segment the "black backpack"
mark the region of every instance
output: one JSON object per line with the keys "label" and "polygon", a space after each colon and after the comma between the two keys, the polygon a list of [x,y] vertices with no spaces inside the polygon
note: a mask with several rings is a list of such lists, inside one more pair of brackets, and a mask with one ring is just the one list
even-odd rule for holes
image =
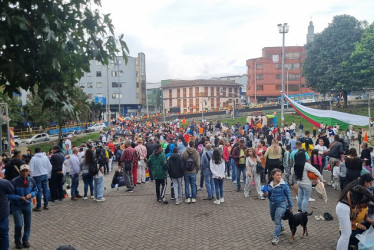
{"label": "black backpack", "polygon": [[186,171],[193,171],[195,167],[195,163],[193,158],[193,154],[192,153],[188,153],[188,157],[186,161]]}
{"label": "black backpack", "polygon": [[95,160],[94,161],[89,167],[89,173],[91,176],[95,176],[99,173],[99,169]]}

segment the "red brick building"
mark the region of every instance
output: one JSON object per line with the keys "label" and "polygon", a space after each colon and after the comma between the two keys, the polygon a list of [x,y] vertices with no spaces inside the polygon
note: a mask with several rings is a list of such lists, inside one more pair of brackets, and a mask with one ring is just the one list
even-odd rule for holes
{"label": "red brick building", "polygon": [[[264,101],[267,99],[273,99],[279,97],[281,94],[282,68],[282,60],[281,56],[282,52],[282,47],[265,47],[262,51],[262,57],[247,60],[246,64],[248,68],[248,78],[247,93],[251,103]],[[312,90],[306,87],[305,79],[302,75],[302,66],[306,56],[304,46],[287,46],[285,50],[284,93],[287,94],[287,81],[288,83],[288,94],[290,95],[313,92]]]}

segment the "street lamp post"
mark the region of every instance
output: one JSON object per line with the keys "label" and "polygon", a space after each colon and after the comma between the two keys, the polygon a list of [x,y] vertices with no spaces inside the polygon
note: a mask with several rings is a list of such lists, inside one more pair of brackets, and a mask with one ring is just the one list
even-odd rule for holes
{"label": "street lamp post", "polygon": [[285,64],[284,66],[285,54],[285,34],[288,33],[289,29],[289,27],[287,23],[282,24],[278,24],[278,29],[280,34],[282,34],[282,79],[281,98],[281,125],[283,128],[284,124],[284,84],[284,70]]}
{"label": "street lamp post", "polygon": [[[288,81],[289,77],[288,79],[289,73],[289,68],[287,65],[285,66],[287,70],[286,79],[287,92],[287,96],[289,96],[289,88]],[[289,102],[287,100],[287,111],[289,107]]]}

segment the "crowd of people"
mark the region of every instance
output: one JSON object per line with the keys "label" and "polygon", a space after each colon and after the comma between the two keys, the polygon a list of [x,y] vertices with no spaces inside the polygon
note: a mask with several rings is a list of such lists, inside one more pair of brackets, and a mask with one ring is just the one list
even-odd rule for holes
{"label": "crowd of people", "polygon": [[[292,210],[293,204],[290,190],[294,188],[298,212],[306,212],[311,198],[312,188],[318,183],[325,183],[342,192],[336,210],[341,229],[341,235],[336,249],[346,249],[359,243],[351,237],[367,228],[359,218],[373,224],[372,167],[374,158],[373,149],[358,137],[360,157],[354,147],[349,148],[355,137],[350,137],[353,128],[341,132],[338,125],[328,126],[323,124],[318,128],[314,127],[312,133],[303,130],[304,126],[293,122],[280,128],[271,124],[262,124],[257,120],[242,124],[237,123],[230,126],[219,121],[211,122],[203,120],[200,124],[193,121],[189,125],[177,119],[169,123],[146,123],[127,121],[106,131],[102,131],[97,141],[89,141],[80,145],[73,145],[69,138],[53,146],[49,152],[42,152],[39,147],[35,149],[34,155],[29,151],[24,156],[18,151],[14,151],[11,159],[4,155],[2,161],[2,171],[0,183],[0,225],[4,230],[0,233],[1,249],[9,248],[8,223],[8,213],[13,212],[15,231],[14,241],[17,248],[30,247],[31,211],[38,212],[49,209],[49,202],[60,201],[68,197],[73,201],[91,199],[101,202],[105,201],[104,194],[104,177],[114,170],[111,188],[126,187],[126,192],[136,192],[136,188],[146,183],[146,172],[155,186],[156,201],[165,204],[169,203],[165,195],[168,181],[171,187],[170,200],[174,200],[176,205],[197,202],[197,193],[205,187],[206,191],[203,200],[210,201],[217,205],[224,203],[224,180],[231,182],[237,192],[242,192],[244,197],[249,197],[253,185],[259,200],[269,199],[270,214],[275,226],[272,243],[276,245],[283,230],[282,218],[287,209]],[[78,191],[80,177],[83,181],[83,196]],[[330,171],[329,180],[323,180],[323,171]],[[32,200],[35,196],[36,206],[32,209]],[[367,216],[362,217],[362,211],[366,211]],[[113,167],[116,161],[119,168]]]}

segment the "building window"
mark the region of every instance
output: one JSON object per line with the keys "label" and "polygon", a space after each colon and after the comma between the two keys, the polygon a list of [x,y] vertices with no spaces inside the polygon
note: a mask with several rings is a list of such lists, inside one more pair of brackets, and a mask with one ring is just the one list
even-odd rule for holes
{"label": "building window", "polygon": [[[180,98],[180,89],[177,89],[177,98]],[[178,106],[179,106],[179,105],[178,104]]]}
{"label": "building window", "polygon": [[263,85],[257,85],[256,90],[259,91],[263,91],[264,87],[263,89]]}
{"label": "building window", "polygon": [[211,108],[214,108],[214,98],[211,98]]}
{"label": "building window", "polygon": [[172,96],[172,89],[169,89],[169,97],[171,100]]}
{"label": "building window", "polygon": [[300,54],[298,53],[286,53],[285,55],[285,59],[298,59],[300,56]]}
{"label": "building window", "polygon": [[227,96],[227,91],[226,93],[227,89],[225,86],[223,89],[223,96]]}
{"label": "building window", "polygon": [[96,84],[96,88],[102,88],[102,82],[97,82]]}
{"label": "building window", "polygon": [[220,105],[220,98],[218,96],[217,101],[217,107],[220,107],[221,103]]}
{"label": "building window", "polygon": [[256,68],[258,69],[262,69],[263,68],[263,64],[256,64]]}
{"label": "building window", "polygon": [[221,95],[220,88],[221,87],[216,87],[216,94],[217,96]]}
{"label": "building window", "polygon": [[257,74],[256,77],[257,80],[263,80],[263,74]]}
{"label": "building window", "polygon": [[199,109],[200,102],[198,97],[197,99],[196,97],[195,102],[195,108]]}
{"label": "building window", "polygon": [[90,94],[87,94],[88,99],[92,99],[92,96],[94,95]]}
{"label": "building window", "polygon": [[204,96],[206,96],[207,98],[208,94],[208,87],[205,87],[204,90]]}
{"label": "building window", "polygon": [[300,88],[306,88],[308,86],[306,84],[302,84],[301,83]]}
{"label": "building window", "polygon": [[209,95],[214,96],[214,87],[211,87],[211,94]]}
{"label": "building window", "polygon": [[276,85],[276,89],[275,87],[276,90],[281,90],[282,89],[282,85]]}
{"label": "building window", "polygon": [[177,106],[180,107],[181,107],[181,100],[179,99],[177,99]]}
{"label": "building window", "polygon": [[282,74],[281,76],[281,74],[276,74],[275,78],[277,79],[281,79]]}
{"label": "building window", "polygon": [[117,82],[112,82],[112,88],[115,88],[122,87],[122,83],[118,84]]}
{"label": "building window", "polygon": [[122,93],[113,93],[112,95],[112,99],[121,99],[122,97]]}
{"label": "building window", "polygon": [[300,74],[288,74],[288,79],[289,81],[298,80],[300,79]]}
{"label": "building window", "polygon": [[193,97],[193,89],[191,88],[189,88],[189,97]]}
{"label": "building window", "polygon": [[88,82],[87,84],[87,88],[93,88],[93,83],[92,82]]}
{"label": "building window", "polygon": [[99,97],[103,97],[103,94],[101,93],[97,93],[96,96]]}
{"label": "building window", "polygon": [[85,83],[80,83],[79,86],[80,84],[80,88],[84,89],[85,87]]}
{"label": "building window", "polygon": [[183,97],[187,97],[186,96],[187,89],[185,88],[183,88]]}
{"label": "building window", "polygon": [[195,87],[195,97],[199,96],[199,87]]}
{"label": "building window", "polygon": [[96,77],[101,77],[102,76],[101,71],[96,71]]}
{"label": "building window", "polygon": [[288,90],[291,91],[299,91],[299,85],[289,85]]}
{"label": "building window", "polygon": [[183,108],[187,108],[187,100],[185,99],[183,99]]}
{"label": "building window", "polygon": [[266,58],[270,58],[271,56],[271,54],[270,53],[266,53],[265,56]]}
{"label": "building window", "polygon": [[189,108],[192,109],[193,107],[193,99],[189,99]]}
{"label": "building window", "polygon": [[119,72],[117,71],[111,71],[111,75],[112,77],[116,77],[120,76]]}
{"label": "building window", "polygon": [[282,67],[282,64],[278,64],[280,63],[276,64],[276,68],[279,69],[283,68]]}

